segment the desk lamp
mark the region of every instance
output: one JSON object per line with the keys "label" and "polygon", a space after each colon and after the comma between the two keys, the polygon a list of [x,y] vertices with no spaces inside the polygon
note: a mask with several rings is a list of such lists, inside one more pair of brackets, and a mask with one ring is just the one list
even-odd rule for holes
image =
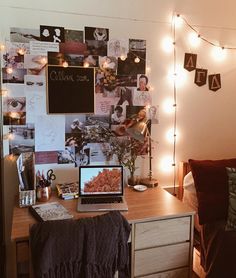
{"label": "desk lamp", "polygon": [[149,168],[149,173],[147,178],[143,178],[140,183],[145,185],[149,187],[154,187],[158,185],[158,181],[152,177],[152,147],[151,145],[152,141],[149,129],[150,127],[151,121],[144,117],[143,119],[139,120],[138,120],[130,127],[126,130],[129,135],[133,138],[139,141],[144,142],[145,142],[146,138],[148,141],[148,148]]}

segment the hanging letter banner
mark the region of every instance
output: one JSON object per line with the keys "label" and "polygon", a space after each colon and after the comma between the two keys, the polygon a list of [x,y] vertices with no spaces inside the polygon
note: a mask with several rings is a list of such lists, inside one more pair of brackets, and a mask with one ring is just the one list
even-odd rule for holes
{"label": "hanging letter banner", "polygon": [[213,91],[216,91],[221,88],[221,79],[220,74],[213,74],[208,76],[209,89]]}
{"label": "hanging letter banner", "polygon": [[187,53],[185,53],[184,64],[184,68],[189,71],[193,71],[196,67],[197,58],[197,54]]}
{"label": "hanging letter banner", "polygon": [[207,80],[207,74],[208,70],[206,69],[204,69],[196,68],[195,75],[194,83],[199,86],[202,86],[206,84]]}

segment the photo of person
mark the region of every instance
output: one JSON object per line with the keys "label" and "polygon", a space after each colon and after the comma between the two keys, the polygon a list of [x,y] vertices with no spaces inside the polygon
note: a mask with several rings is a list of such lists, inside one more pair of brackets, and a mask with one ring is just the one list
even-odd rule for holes
{"label": "photo of person", "polygon": [[110,69],[114,71],[116,71],[117,67],[117,59],[114,57],[102,56],[104,57],[99,56],[99,67],[102,69]]}
{"label": "photo of person", "polygon": [[111,115],[111,124],[116,125],[124,123],[124,122],[126,118],[124,114],[124,110],[122,106],[117,105],[116,107],[112,106],[113,113]]}
{"label": "photo of person", "polygon": [[146,75],[142,74],[140,75],[138,75],[138,79],[137,90],[140,91],[149,91],[148,81],[148,77]]}
{"label": "photo of person", "polygon": [[117,103],[117,105],[123,105],[123,104],[132,106],[133,105],[132,96],[132,89],[127,87],[117,87],[117,91],[119,95],[119,99]]}
{"label": "photo of person", "polygon": [[151,120],[152,125],[153,124],[157,124],[159,123],[158,114],[158,106],[155,106],[153,105],[149,107],[148,110],[148,119]]}

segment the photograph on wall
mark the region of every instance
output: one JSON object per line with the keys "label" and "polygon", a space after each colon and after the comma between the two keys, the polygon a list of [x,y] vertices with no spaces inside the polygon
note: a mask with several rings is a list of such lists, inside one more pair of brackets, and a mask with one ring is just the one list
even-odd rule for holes
{"label": "photograph on wall", "polygon": [[[130,52],[127,54],[127,58],[124,60],[123,60],[120,58],[118,58],[118,63],[117,74],[120,75],[130,75],[145,74],[145,70],[146,64],[145,62],[146,56],[144,52]],[[134,59],[138,57],[139,58],[139,62],[136,62],[136,59]]]}
{"label": "photograph on wall", "polygon": [[152,103],[152,96],[150,91],[142,91],[134,90],[133,93],[133,105],[136,106],[144,106],[151,105]]}
{"label": "photograph on wall", "polygon": [[117,69],[117,61],[116,57],[106,56],[99,56],[99,67],[102,69],[109,69],[114,71],[115,73]]}
{"label": "photograph on wall", "polygon": [[110,163],[108,164],[114,163],[113,159],[113,155],[111,154],[110,147],[109,143],[103,142],[105,143],[90,143],[86,146],[88,146],[90,150],[90,162],[91,164],[96,163]]}
{"label": "photograph on wall", "polygon": [[54,42],[60,43],[65,41],[64,33],[64,29],[63,27],[53,26],[40,25],[40,37],[41,41]]}
{"label": "photograph on wall", "polygon": [[118,86],[135,87],[137,86],[137,75],[116,75],[116,85]]}
{"label": "photograph on wall", "polygon": [[116,125],[123,124],[125,122],[126,118],[126,105],[112,105],[110,110],[111,116],[110,121],[111,125]]}
{"label": "photograph on wall", "polygon": [[147,75],[143,74],[139,74],[137,78],[137,90],[140,91],[149,91],[150,88],[149,83],[149,79]]}
{"label": "photograph on wall", "polygon": [[25,88],[24,84],[20,84],[8,83],[9,84],[5,84],[5,88],[7,91],[7,96],[10,97],[20,97],[25,96]]}
{"label": "photograph on wall", "polygon": [[159,122],[159,106],[157,105],[151,105],[151,106],[147,108],[148,119],[151,120],[151,124],[158,124]]}
{"label": "photograph on wall", "polygon": [[129,45],[128,40],[122,39],[110,39],[108,43],[108,56],[119,58],[117,57],[126,57],[129,50]]}
{"label": "photograph on wall", "polygon": [[31,69],[37,71],[42,71],[42,69],[46,66],[47,62],[47,55],[41,55],[29,54],[25,54],[24,57],[24,68],[29,69]]}
{"label": "photograph on wall", "polygon": [[86,55],[92,55],[103,56],[107,56],[107,41],[97,40],[87,40],[85,41],[87,48],[87,50],[83,53]]}
{"label": "photograph on wall", "polygon": [[75,148],[72,146],[67,146],[66,145],[65,150],[59,151],[57,151],[57,163],[60,164],[68,164],[75,163]]}
{"label": "photograph on wall", "polygon": [[78,30],[64,29],[65,41],[66,42],[79,42],[83,43],[84,32],[82,30]]}
{"label": "photograph on wall", "polygon": [[29,44],[27,43],[23,43],[7,42],[6,45],[6,49],[3,53],[2,55],[3,59],[3,67],[13,68],[22,69],[24,68],[24,54],[29,54]]}
{"label": "photograph on wall", "polygon": [[109,29],[105,28],[95,27],[86,27],[84,28],[85,32],[85,40],[89,40],[104,41],[108,41],[109,39]]}
{"label": "photograph on wall", "polygon": [[[58,162],[58,160],[57,151],[41,151],[39,152],[35,152],[35,162],[36,166],[38,164],[53,164]],[[37,171],[37,168],[36,169]]]}
{"label": "photograph on wall", "polygon": [[20,28],[16,27],[11,27],[10,30],[10,41],[12,42],[16,42],[29,43],[29,41],[34,41],[32,40],[40,41],[40,31],[37,29]]}
{"label": "photograph on wall", "polygon": [[83,62],[83,66],[88,67],[98,67],[99,64],[98,59],[99,56],[95,55],[87,55],[89,56],[84,56]]}
{"label": "photograph on wall", "polygon": [[146,54],[146,40],[138,39],[129,39],[129,50],[133,52],[133,51],[136,52],[142,52]]}
{"label": "photograph on wall", "polygon": [[131,87],[122,87],[120,86],[116,88],[116,91],[119,97],[118,100],[119,101],[115,104],[120,105],[128,105],[132,106],[133,105],[133,101],[132,97],[133,93],[131,92],[133,92],[133,88]]}
{"label": "photograph on wall", "polygon": [[64,62],[67,62],[69,66],[83,66],[84,62],[84,57],[83,55],[75,54],[67,54],[59,52],[48,52],[48,64],[51,65],[60,65],[62,66]]}
{"label": "photograph on wall", "polygon": [[27,73],[27,70],[25,69],[20,69],[12,68],[10,73],[8,70],[8,68],[2,68],[2,77],[3,83],[16,83],[23,84],[24,82],[24,77]]}
{"label": "photograph on wall", "polygon": [[26,123],[26,112],[3,112],[3,125],[25,125]]}
{"label": "photograph on wall", "polygon": [[28,125],[18,126],[13,125],[9,127],[9,135],[10,133],[9,140],[9,153],[14,155],[18,155],[25,152],[34,152],[35,148],[35,135],[34,124],[26,124]]}
{"label": "photograph on wall", "polygon": [[3,97],[2,100],[3,104],[2,111],[5,112],[26,112],[26,97]]}

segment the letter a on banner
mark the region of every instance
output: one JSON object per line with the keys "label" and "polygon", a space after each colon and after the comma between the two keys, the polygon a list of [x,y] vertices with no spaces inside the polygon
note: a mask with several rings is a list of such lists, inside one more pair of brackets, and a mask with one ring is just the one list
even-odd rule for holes
{"label": "letter a on banner", "polygon": [[208,70],[206,69],[204,69],[196,68],[195,75],[194,83],[199,86],[202,86],[206,84],[207,80],[207,74]]}
{"label": "letter a on banner", "polygon": [[189,71],[191,71],[195,69],[196,67],[197,58],[197,54],[187,53],[185,53],[184,64],[184,68]]}
{"label": "letter a on banner", "polygon": [[208,77],[209,89],[213,91],[216,91],[221,88],[221,79],[220,74],[212,74],[214,75],[209,75]]}

